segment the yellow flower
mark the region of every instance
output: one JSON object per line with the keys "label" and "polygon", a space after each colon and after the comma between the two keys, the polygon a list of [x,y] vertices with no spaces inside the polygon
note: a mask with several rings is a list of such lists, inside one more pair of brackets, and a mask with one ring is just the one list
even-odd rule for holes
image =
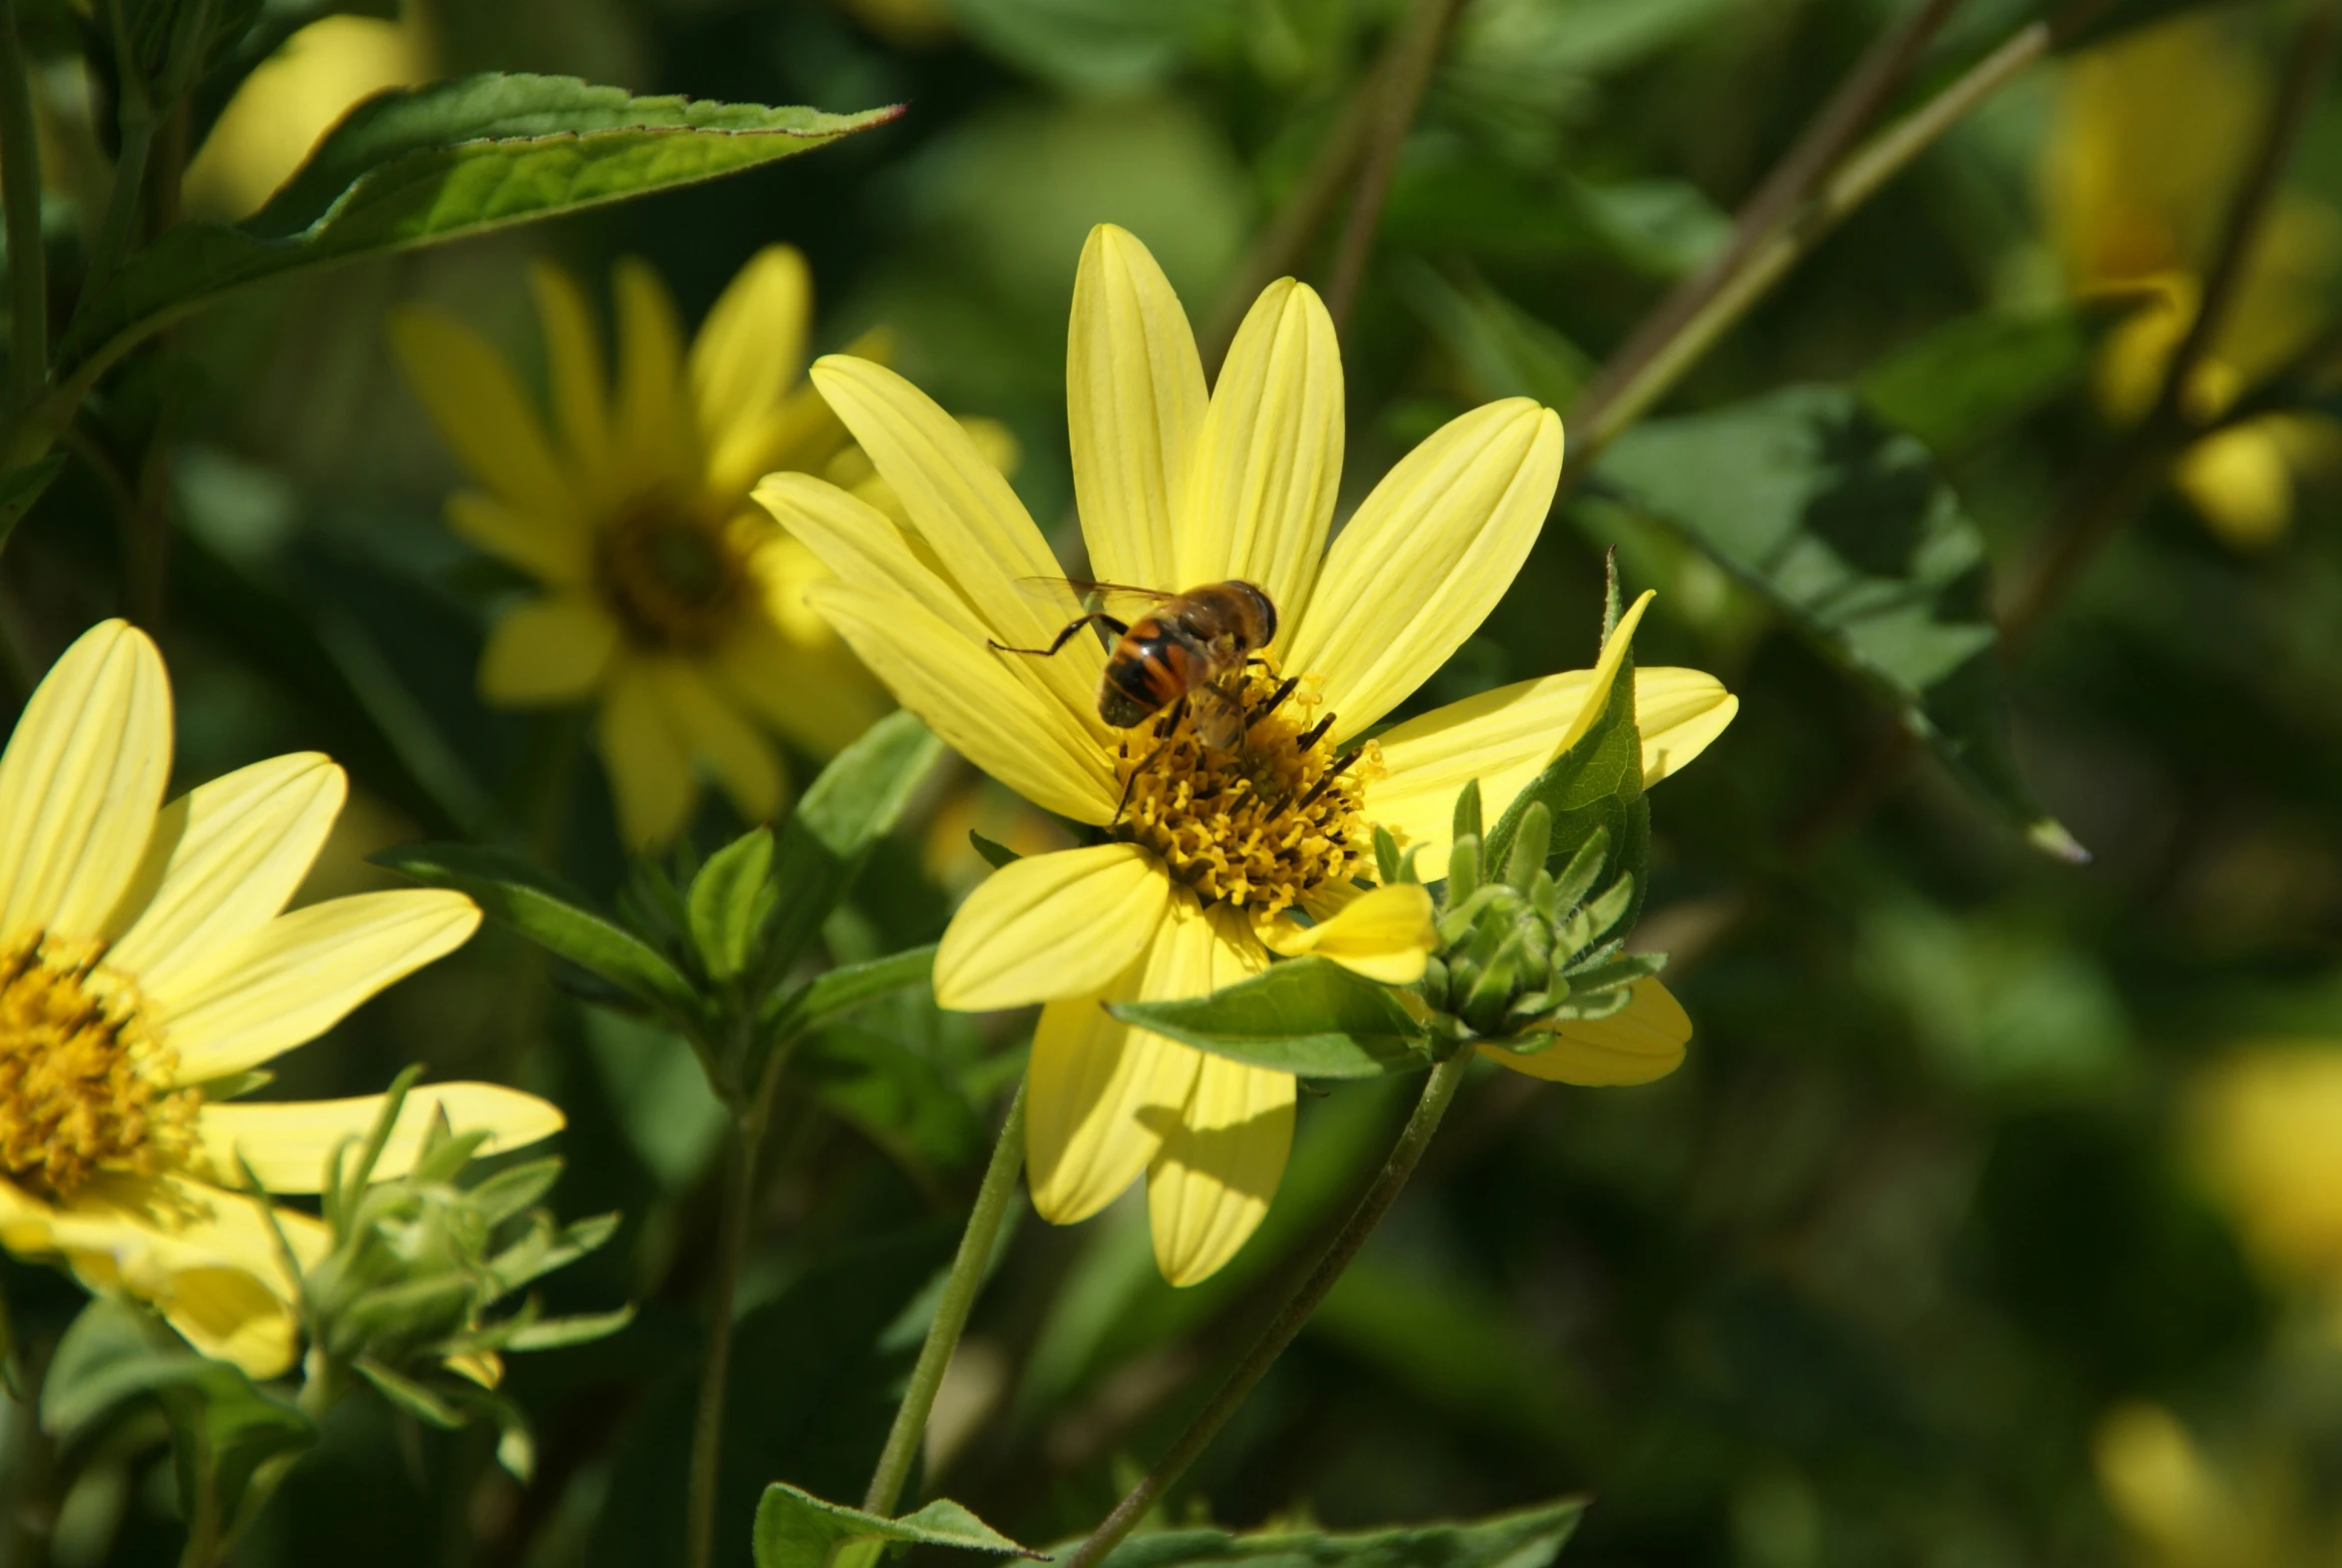
{"label": "yellow flower", "polygon": [[[239,1154],[270,1191],[316,1193],[336,1145],[371,1128],[381,1097],[319,1103],[228,1104],[263,1064],[320,1034],[373,994],[464,942],[479,913],[459,894],[414,889],[347,897],[281,914],[331,829],[347,790],[341,769],[314,752],[258,762],[162,805],[171,760],[172,718],[165,669],[151,641],[119,620],[84,633],[40,684],[0,759],[0,1244],[21,1255],[61,1259],[93,1290],[124,1290],[149,1300],[199,1349],[270,1376],[290,1365],[297,1343],[294,1297],[261,1203],[245,1191]],[[560,1114],[535,1098],[486,1085],[452,1084],[414,1091],[378,1176],[396,1176],[410,1163],[434,1110],[510,1149],[558,1130]],[[326,1252],[324,1225],[288,1211],[280,1219],[305,1264]]]}
{"label": "yellow flower", "polygon": [[2103,1496],[2136,1545],[2134,1560],[2158,1568],[2329,1568],[2342,1558],[2342,1532],[2331,1517],[2320,1519],[2307,1503],[2319,1494],[2303,1485],[2302,1464],[2282,1437],[2266,1430],[2250,1432],[2233,1454],[2215,1458],[2166,1406],[2136,1400],[2114,1408],[2100,1421],[2093,1442],[2093,1458]]}
{"label": "yellow flower", "polygon": [[[2138,30],[2078,58],[2070,68],[2043,172],[2050,233],[2075,294],[2122,299],[2132,307],[2103,344],[2095,378],[2098,404],[2115,421],[2134,422],[2152,406],[2170,357],[2192,325],[2223,217],[2268,109],[2268,83],[2220,18],[2201,14]],[[2185,392],[2188,413],[2214,419],[2307,344],[2329,316],[2323,294],[2342,257],[2342,216],[2325,203],[2289,194],[2275,204],[2216,339]],[[2277,413],[2238,421],[2195,443],[2179,458],[2173,481],[2218,536],[2237,549],[2266,546],[2288,531],[2298,478],[2342,459],[2342,432],[2323,417]]]}
{"label": "yellow flower", "polygon": [[2195,1094],[2196,1142],[2213,1189],[2236,1219],[2250,1253],[2276,1278],[2322,1288],[2342,1307],[2342,1050],[2330,1042],[2258,1044],[2235,1052],[2203,1078]]}
{"label": "yellow flower", "polygon": [[[1597,677],[1588,671],[1523,682],[1412,720],[1357,744],[1468,637],[1512,580],[1547,514],[1563,453],[1558,417],[1526,398],[1495,403],[1458,417],[1398,463],[1327,547],[1343,447],[1343,381],[1331,323],[1314,293],[1287,279],[1261,294],[1209,394],[1183,310],[1149,252],[1127,232],[1095,229],[1078,271],[1069,354],[1069,407],[1076,492],[1091,563],[1101,578],[1166,592],[1241,578],[1265,590],[1279,625],[1243,696],[1258,715],[1236,749],[1199,745],[1191,708],[1167,735],[1105,726],[1095,698],[1106,653],[1084,636],[1050,659],[993,653],[986,642],[1042,647],[1080,610],[1040,530],[950,417],[899,376],[850,357],[823,359],[813,378],[903,504],[910,530],[820,480],[774,474],[756,492],[836,575],[808,597],[900,698],[970,760],[1044,809],[1103,830],[1100,844],[1018,860],[985,882],[955,916],[935,964],[938,1002],[965,1011],[1043,1004],[1030,1069],[1028,1171],[1037,1208],[1058,1223],[1092,1215],[1146,1171],[1158,1262],[1173,1284],[1203,1279],[1234,1253],[1264,1214],[1290,1148],[1294,1080],[1122,1027],[1102,1003],[1202,995],[1264,968],[1272,952],[1313,950],[1390,984],[1419,978],[1432,937],[1421,887],[1363,888],[1376,823],[1422,851],[1422,874],[1441,876],[1455,792],[1476,776],[1497,812],[1535,775],[1584,712]],[[1655,668],[1638,679],[1647,776],[1656,780],[1693,756],[1729,722],[1735,703],[1710,676]],[[1689,1025],[1661,988],[1648,982],[1594,1050],[1615,1083],[1614,1048],[1635,1031],[1672,1039],[1641,1076],[1672,1069]],[[1559,1057],[1504,1058],[1508,1065],[1568,1077]],[[1302,681],[1277,707],[1280,670]]]}
{"label": "yellow flower", "polygon": [[704,769],[748,821],[774,817],[787,795],[783,761],[769,731],[823,756],[839,750],[884,710],[883,693],[803,600],[818,565],[747,499],[752,481],[774,467],[820,468],[839,457],[845,433],[799,373],[811,314],[808,269],[796,250],[774,246],[756,255],[722,295],[686,354],[665,287],[644,263],[621,261],[615,273],[618,350],[614,392],[605,391],[601,347],[579,288],[561,271],[541,264],[531,276],[547,349],[553,419],[549,433],[506,365],[478,335],[438,310],[409,308],[391,323],[392,343],[428,413],[482,488],[450,497],[448,522],[460,535],[540,580],[546,592],[509,610],[495,627],[478,673],[484,699],[516,708],[599,700],[597,738],[625,839],[637,848],[670,840],[690,822]]}

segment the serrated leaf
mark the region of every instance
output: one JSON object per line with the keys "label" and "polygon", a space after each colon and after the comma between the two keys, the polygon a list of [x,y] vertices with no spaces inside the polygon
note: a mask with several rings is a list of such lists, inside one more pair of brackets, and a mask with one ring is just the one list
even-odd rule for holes
{"label": "serrated leaf", "polygon": [[1041,1559],[1045,1556],[999,1534],[963,1505],[941,1498],[899,1519],[891,1519],[826,1501],[796,1487],[777,1482],[768,1486],[759,1504],[755,1522],[754,1549],[757,1568],[822,1568],[838,1544],[858,1540],[948,1547]]}
{"label": "serrated leaf", "polygon": [[1987,611],[1982,538],[1917,439],[1889,428],[1850,390],[1803,385],[1715,412],[1643,423],[1620,437],[1599,461],[1598,477],[1639,511],[1671,526],[1772,602],[1798,632],[1897,711],[1908,730],[1931,746],[1952,772],[2038,848],[2067,860],[2087,858],[2077,843],[2035,800],[2013,761],[1995,629]]}
{"label": "serrated leaf", "polygon": [[692,879],[685,903],[690,934],[708,974],[721,982],[738,978],[747,968],[772,907],[773,895],[769,879],[775,853],[772,831],[760,825],[713,854]]}
{"label": "serrated leaf", "polygon": [[371,859],[428,885],[452,888],[468,894],[487,914],[559,956],[681,1022],[696,1026],[702,1011],[698,997],[681,973],[646,943],[584,905],[579,895],[523,857],[499,849],[451,844],[399,846],[378,853]]}
{"label": "serrated leaf", "polygon": [[238,226],[182,223],[139,254],[75,317],[59,347],[58,380],[82,390],[135,343],[236,289],[293,272],[453,239],[758,167],[894,118],[894,107],[850,115],[629,94],[565,77],[490,74],[378,95],[351,113],[261,211]]}
{"label": "serrated leaf", "polygon": [[1257,976],[1203,997],[1170,1001],[1119,1003],[1109,1009],[1119,1019],[1206,1052],[1312,1080],[1370,1078],[1424,1068],[1429,1060],[1414,1048],[1424,1034],[1386,988],[1323,958],[1311,956],[1275,964]]}
{"label": "serrated leaf", "polygon": [[1281,1568],[1546,1568],[1577,1528],[1586,1506],[1580,1499],[1563,1499],[1469,1522],[1432,1524],[1350,1533],[1267,1530],[1239,1535],[1210,1529],[1177,1530],[1132,1536],[1105,1558],[1101,1568],[1185,1568],[1271,1560]]}

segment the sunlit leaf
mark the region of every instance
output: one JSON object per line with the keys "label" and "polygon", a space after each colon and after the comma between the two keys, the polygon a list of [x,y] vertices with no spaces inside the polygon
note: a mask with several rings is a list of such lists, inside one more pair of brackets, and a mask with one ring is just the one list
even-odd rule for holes
{"label": "sunlit leaf", "polygon": [[858,1540],[946,1547],[1035,1558],[1043,1556],[1000,1534],[963,1506],[949,1499],[938,1499],[899,1519],[889,1519],[826,1501],[785,1483],[774,1483],[767,1488],[756,1513],[754,1544],[756,1568],[821,1568],[837,1545]]}

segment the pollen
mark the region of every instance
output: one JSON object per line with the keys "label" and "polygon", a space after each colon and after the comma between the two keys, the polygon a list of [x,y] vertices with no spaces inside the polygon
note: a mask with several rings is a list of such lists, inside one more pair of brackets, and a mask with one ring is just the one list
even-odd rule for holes
{"label": "pollen", "polygon": [[748,546],[740,526],[680,497],[660,492],[640,497],[623,507],[601,534],[596,562],[597,581],[605,601],[637,646],[661,652],[706,652],[735,625],[749,586]]}
{"label": "pollen", "polygon": [[1260,916],[1274,915],[1321,887],[1343,883],[1371,858],[1372,832],[1361,811],[1364,786],[1383,772],[1379,747],[1370,742],[1352,752],[1337,752],[1316,709],[1320,701],[1305,684],[1287,691],[1270,666],[1255,666],[1242,680],[1240,699],[1232,679],[1225,686],[1248,720],[1240,737],[1226,748],[1208,745],[1197,729],[1197,712],[1218,698],[1191,695],[1178,711],[1127,733],[1118,750],[1117,781],[1128,791],[1119,832],[1160,856],[1171,875],[1207,902],[1219,899]]}
{"label": "pollen", "polygon": [[197,1091],[168,1087],[177,1059],[146,1020],[139,994],[127,978],[102,966],[100,946],[35,935],[0,947],[0,1176],[57,1199],[68,1197],[101,1168],[149,1173],[187,1153],[201,1096]]}

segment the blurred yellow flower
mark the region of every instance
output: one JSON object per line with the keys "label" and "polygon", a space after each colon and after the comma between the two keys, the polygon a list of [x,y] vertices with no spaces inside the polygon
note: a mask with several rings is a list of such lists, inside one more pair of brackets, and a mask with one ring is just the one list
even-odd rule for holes
{"label": "blurred yellow flower", "polygon": [[[467,898],[439,890],[402,890],[343,898],[281,914],[329,834],[347,791],[343,771],[317,753],[283,756],[236,771],[164,807],[174,728],[166,673],[153,643],[123,622],[107,621],[82,636],[41,683],[0,757],[0,1244],[23,1256],[62,1259],[91,1289],[128,1291],[152,1302],[198,1348],[266,1376],[285,1370],[296,1352],[296,1298],[261,1202],[246,1191],[239,1156],[271,1192],[316,1193],[337,1145],[365,1135],[380,1114],[381,1096],[322,1103],[229,1104],[265,1063],[320,1034],[371,995],[466,941],[480,917]],[[433,1113],[492,1134],[499,1150],[534,1142],[561,1127],[559,1112],[535,1098],[486,1085],[450,1084],[413,1092],[378,1176],[395,1176],[411,1162]],[[279,1220],[305,1264],[327,1251],[325,1226],[307,1215],[284,1211]]]}
{"label": "blurred yellow flower", "polygon": [[884,711],[885,695],[803,598],[821,571],[811,554],[748,500],[751,483],[771,468],[823,469],[844,456],[845,432],[801,373],[812,305],[807,266],[795,249],[774,245],[755,256],[724,292],[686,352],[667,291],[648,265],[628,259],[615,269],[618,351],[615,379],[604,379],[602,347],[580,290],[561,270],[540,263],[531,276],[547,348],[553,421],[549,432],[504,361],[472,330],[434,308],[406,308],[390,324],[394,349],[431,418],[482,488],[451,496],[446,514],[455,531],[540,580],[547,592],[508,611],[494,629],[478,675],[487,702],[519,707],[599,700],[598,741],[626,842],[640,848],[670,840],[690,822],[704,769],[750,822],[776,816],[787,795],[783,760],[769,730],[821,756],[836,752]]}
{"label": "blurred yellow flower", "polygon": [[2195,1099],[2197,1145],[2214,1190],[2235,1218],[2251,1254],[2277,1280],[2323,1288],[2342,1307],[2342,1041],[2256,1044],[2233,1053],[2198,1082]]}
{"label": "blurred yellow flower", "polygon": [[243,219],[261,207],[306,158],[318,140],[362,100],[387,89],[421,84],[435,75],[435,52],[426,26],[418,16],[401,20],[334,14],[303,27],[249,75],[228,104],[188,168],[183,189],[189,217],[231,222]]}
{"label": "blurred yellow flower", "polygon": [[2161,1405],[2140,1401],[2117,1406],[2100,1421],[2093,1442],[2093,1459],[2103,1497],[2134,1543],[2136,1561],[2154,1568],[2332,1568],[2342,1561],[2342,1532],[2334,1518],[2320,1519],[2287,1448],[2265,1437],[2229,1462],[2218,1461],[2171,1411]]}
{"label": "blurred yellow flower", "polygon": [[[2072,289],[2080,295],[2123,299],[2134,306],[2103,344],[2096,377],[2096,399],[2108,417],[2125,423],[2143,417],[2155,399],[2168,360],[2192,324],[2225,211],[2270,104],[2266,76],[2220,17],[2200,13],[2136,31],[2078,57],[2069,67],[2042,174],[2049,229]],[[2269,216],[2216,340],[2184,392],[2188,413],[2214,419],[2307,344],[2326,321],[2325,287],[2342,263],[2342,214],[2325,202],[2286,192]],[[2265,414],[2229,425],[2189,447],[2175,467],[2174,482],[2217,535],[2237,549],[2270,545],[2290,528],[2299,478],[2342,460],[2342,429],[2315,415]]]}
{"label": "blurred yellow flower", "polygon": [[[908,529],[832,485],[794,473],[769,477],[756,494],[836,575],[808,597],[906,704],[967,758],[1045,810],[1107,831],[1107,842],[1020,859],[984,882],[955,915],[934,967],[938,1002],[971,1012],[1043,1004],[1029,1073],[1028,1176],[1037,1208],[1057,1223],[1091,1216],[1146,1172],[1157,1261],[1172,1284],[1200,1281],[1231,1257],[1263,1216],[1290,1151],[1294,1079],[1123,1027],[1104,1003],[1202,995],[1264,969],[1272,954],[1313,951],[1392,985],[1418,979],[1434,937],[1421,887],[1364,888],[1377,823],[1421,850],[1424,876],[1442,875],[1455,793],[1476,776],[1497,812],[1588,722],[1608,677],[1577,671],[1490,692],[1356,742],[1445,662],[1507,589],[1542,526],[1562,460],[1558,416],[1523,397],[1461,415],[1400,461],[1329,544],[1346,416],[1332,322],[1312,290],[1286,279],[1262,292],[1209,392],[1183,309],[1148,250],[1124,230],[1094,230],[1078,272],[1067,371],[1075,489],[1091,562],[1102,578],[1168,593],[1238,578],[1263,589],[1278,623],[1242,694],[1252,716],[1239,746],[1205,745],[1191,704],[1160,734],[1107,727],[1096,699],[1106,650],[1082,636],[1053,658],[1004,657],[985,646],[1043,647],[1082,610],[1043,534],[956,423],[906,381],[860,359],[825,358],[812,375],[906,510]],[[1731,719],[1734,700],[1699,671],[1651,669],[1637,682],[1647,775],[1655,781],[1696,755]],[[1688,1035],[1688,1020],[1654,981],[1614,1023]],[[1681,1038],[1640,1060],[1651,1078],[1679,1061]],[[1621,1040],[1595,1050],[1614,1083]],[[1510,1067],[1553,1070],[1542,1058],[1505,1058]]]}

